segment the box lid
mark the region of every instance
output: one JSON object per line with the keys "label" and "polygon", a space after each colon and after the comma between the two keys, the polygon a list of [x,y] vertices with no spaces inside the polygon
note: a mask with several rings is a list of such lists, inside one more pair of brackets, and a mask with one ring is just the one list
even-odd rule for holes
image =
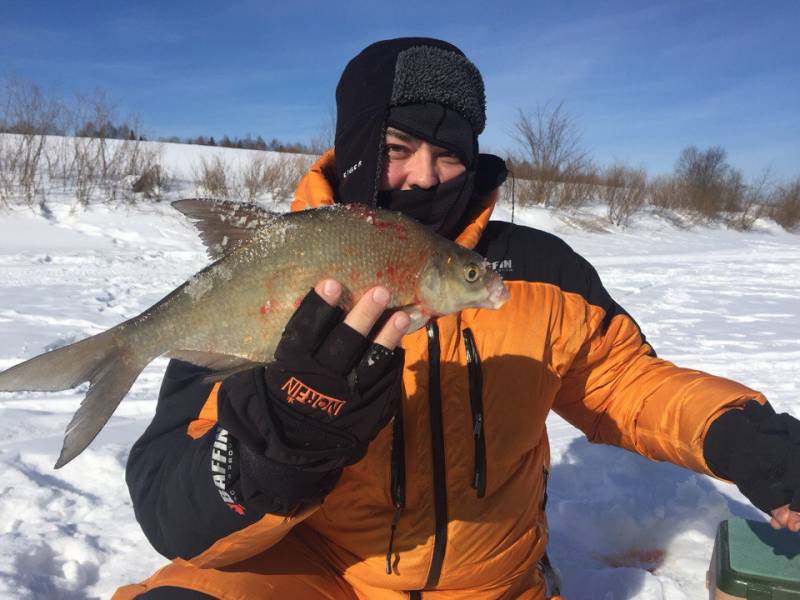
{"label": "box lid", "polygon": [[782,530],[775,530],[768,523],[738,519],[731,519],[721,522],[717,538],[717,585],[724,593],[744,598],[769,598],[773,600],[800,599],[800,534]]}

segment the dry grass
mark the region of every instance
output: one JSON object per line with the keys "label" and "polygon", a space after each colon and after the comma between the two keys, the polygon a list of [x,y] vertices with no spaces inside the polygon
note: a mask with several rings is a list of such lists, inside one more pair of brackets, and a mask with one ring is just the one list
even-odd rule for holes
{"label": "dry grass", "polygon": [[224,161],[221,157],[216,156],[208,160],[202,159],[195,171],[195,182],[201,195],[224,199],[270,202],[275,203],[288,199],[292,196],[300,179],[306,172],[316,157],[303,155],[298,156],[286,155],[277,157],[259,153],[237,169]]}
{"label": "dry grass", "polygon": [[200,162],[195,171],[195,179],[201,194],[221,199],[228,199],[231,193],[232,181],[231,169],[220,156],[215,156],[211,159],[201,158]]}

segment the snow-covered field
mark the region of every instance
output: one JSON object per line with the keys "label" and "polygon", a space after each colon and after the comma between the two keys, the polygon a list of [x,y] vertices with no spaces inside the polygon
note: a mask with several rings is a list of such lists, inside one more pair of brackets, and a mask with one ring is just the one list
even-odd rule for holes
{"label": "snow-covered field", "polygon": [[[635,317],[662,358],[741,381],[764,392],[778,409],[800,417],[800,300],[800,236],[787,234],[771,222],[759,222],[755,232],[744,234],[713,227],[684,231],[653,215],[640,217],[629,230],[592,234],[571,227],[565,219],[540,208],[517,211],[515,220],[557,233],[594,263],[612,294]],[[81,400],[84,389],[48,394],[0,393],[0,598],[106,598],[121,584],[142,579],[165,561],[148,544],[135,521],[124,480],[124,466],[129,447],[150,421],[166,359],[157,360],[147,367],[98,439],[82,455],[59,471],[53,470],[67,422]],[[549,509],[552,534],[551,557],[564,578],[564,591],[570,600],[696,599],[705,597],[704,581],[717,522],[731,516],[764,518],[731,486],[609,447],[591,445],[567,424],[554,416],[548,423],[554,453]],[[127,208],[99,207],[72,213],[68,203],[54,203],[54,218],[49,221],[26,210],[0,213],[0,370],[41,352],[98,332],[142,311],[207,263],[203,248],[191,225],[167,204]],[[197,147],[168,147],[168,154],[188,165]],[[500,206],[495,216],[506,218],[509,211]]]}

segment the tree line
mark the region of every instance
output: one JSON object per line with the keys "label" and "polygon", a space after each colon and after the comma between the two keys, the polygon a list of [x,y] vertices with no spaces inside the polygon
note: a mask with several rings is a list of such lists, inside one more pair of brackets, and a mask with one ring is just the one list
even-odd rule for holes
{"label": "tree line", "polygon": [[[730,162],[724,147],[685,147],[676,159],[672,174],[652,177],[643,169],[620,163],[598,168],[582,141],[582,132],[576,120],[561,103],[540,104],[529,110],[519,110],[513,125],[510,149],[504,153],[512,176],[502,190],[502,198],[524,206],[539,205],[574,212],[598,200],[605,208],[608,223],[625,228],[638,213],[646,209],[680,215],[685,224],[720,222],[740,230],[751,229],[759,217],[769,216],[790,231],[800,228],[800,176],[788,181],[777,181],[767,172],[749,180]],[[157,147],[141,144],[147,140],[138,117],[120,115],[106,94],[99,90],[90,95],[77,95],[71,102],[45,93],[38,85],[19,79],[0,83],[0,133],[15,134],[9,138],[0,138],[0,205],[17,193],[29,203],[45,207],[44,195],[53,182],[59,182],[65,192],[70,185],[79,204],[87,204],[94,194],[112,200],[120,197],[132,201],[140,197],[159,199],[172,180],[162,163]],[[226,197],[244,196],[250,201],[268,196],[273,199],[290,195],[308,160],[268,161],[259,156],[244,167],[228,165],[221,159],[203,162],[195,167],[195,183],[199,191]],[[157,141],[315,156],[332,144],[331,124],[312,142],[284,142],[275,138],[268,142],[260,135],[231,136],[161,137]],[[45,136],[63,136],[61,140],[45,143]]]}
{"label": "tree line", "polygon": [[721,145],[702,148],[687,146],[678,154],[672,173],[652,178],[644,169],[620,163],[600,168],[595,164],[582,142],[582,132],[576,120],[565,108],[564,102],[537,105],[533,110],[519,110],[511,134],[516,147],[509,153],[507,160],[515,179],[515,198],[521,205],[544,205],[566,210],[576,210],[596,199],[606,205],[607,221],[625,227],[636,214],[646,208],[672,212],[683,216],[685,224],[720,222],[739,230],[750,230],[759,217],[770,217],[788,230],[800,229],[800,175],[782,182],[766,171],[748,180],[740,169],[730,163],[726,150]]}

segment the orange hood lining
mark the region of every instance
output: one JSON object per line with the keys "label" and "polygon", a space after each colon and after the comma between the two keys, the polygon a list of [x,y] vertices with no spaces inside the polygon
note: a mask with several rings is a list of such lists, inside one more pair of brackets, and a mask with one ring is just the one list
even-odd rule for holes
{"label": "orange hood lining", "polygon": [[[335,204],[335,196],[332,182],[335,171],[335,159],[334,150],[330,149],[323,154],[303,177],[299,183],[295,193],[295,197],[291,204],[291,211],[297,211]],[[455,242],[460,245],[471,249],[475,247],[488,224],[498,197],[498,188],[487,195],[480,197],[470,205],[468,217],[468,224],[456,238]]]}

